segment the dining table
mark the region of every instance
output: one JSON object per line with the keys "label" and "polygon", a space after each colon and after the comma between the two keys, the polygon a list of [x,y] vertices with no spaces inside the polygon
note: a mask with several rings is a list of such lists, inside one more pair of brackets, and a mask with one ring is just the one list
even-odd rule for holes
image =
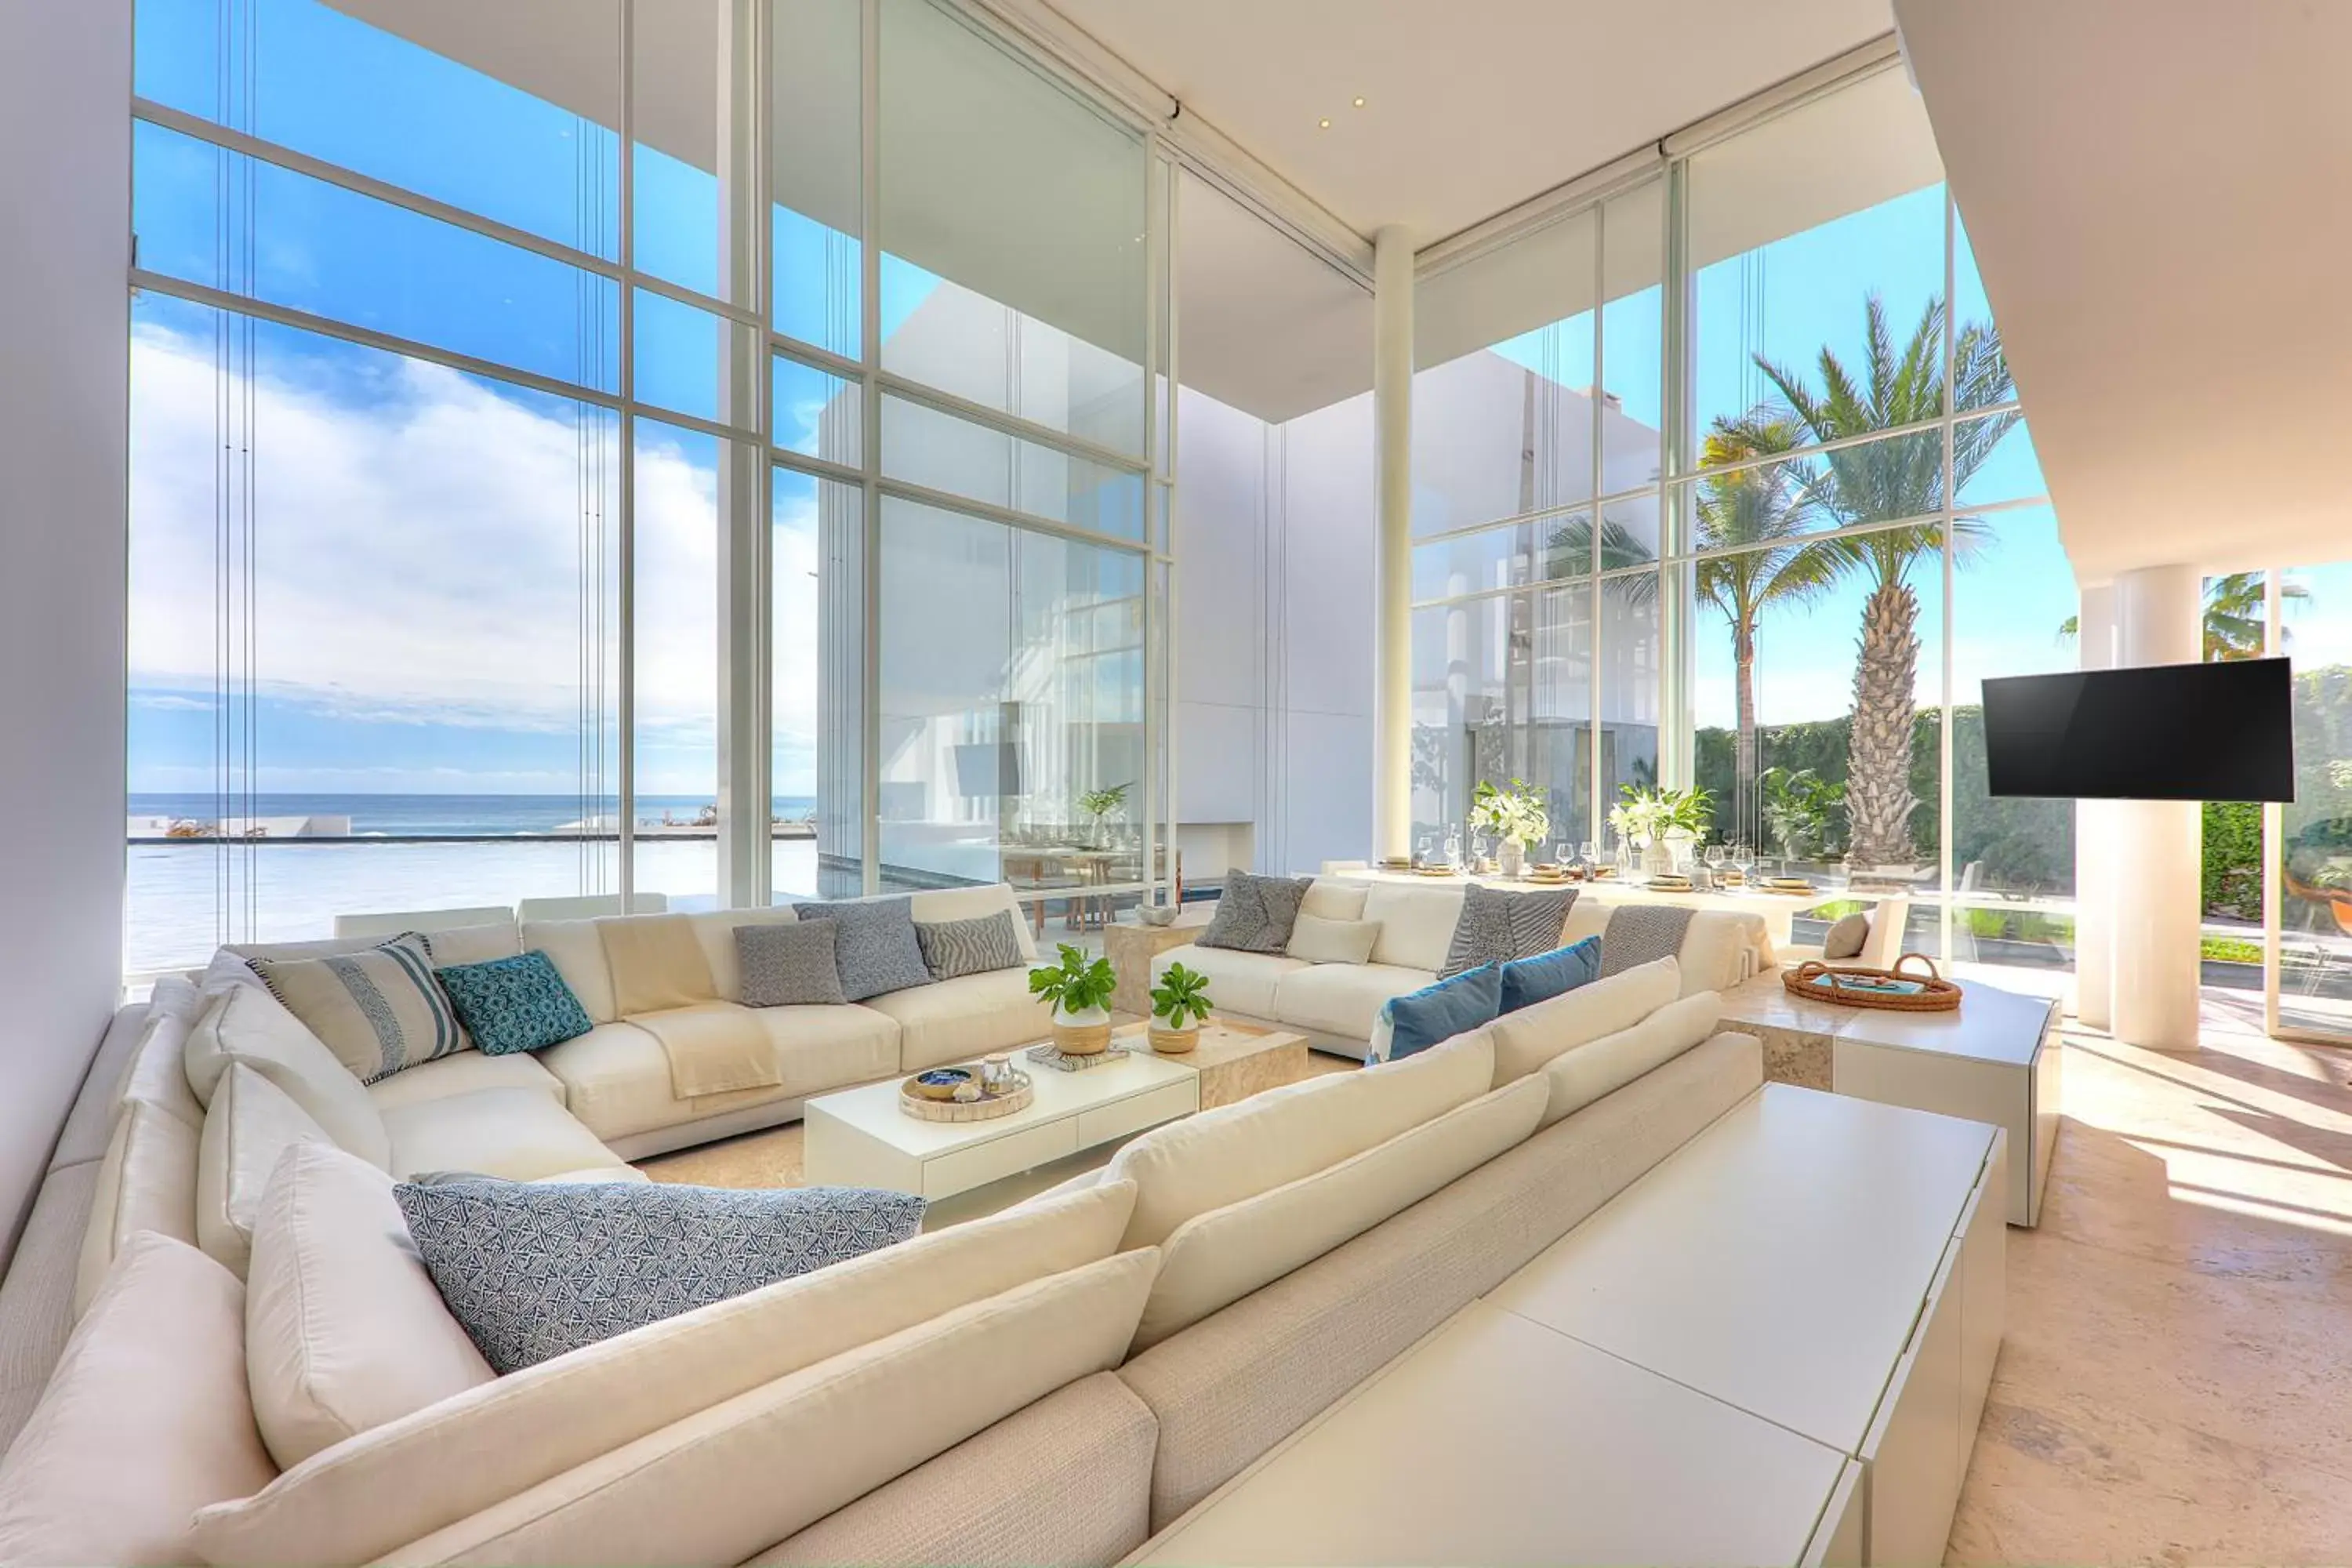
{"label": "dining table", "polygon": [[1372,867],[1339,873],[1349,879],[1422,885],[1461,885],[1473,882],[1512,891],[1566,886],[1577,889],[1580,900],[1588,899],[1605,903],[1651,903],[1759,915],[1776,951],[1791,945],[1794,919],[1828,902],[1847,900],[1874,905],[1883,893],[1816,882],[1812,890],[1800,894],[1755,885],[1715,889],[1652,887],[1643,877],[1612,877],[1561,882],[1507,877],[1498,873],[1467,873],[1457,870],[1443,874]]}

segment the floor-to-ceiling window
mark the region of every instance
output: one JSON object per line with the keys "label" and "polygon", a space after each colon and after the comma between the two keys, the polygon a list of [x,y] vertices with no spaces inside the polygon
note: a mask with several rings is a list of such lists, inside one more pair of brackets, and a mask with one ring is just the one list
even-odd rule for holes
{"label": "floor-to-ceiling window", "polygon": [[1146,401],[1163,350],[1167,176],[1150,136],[935,0],[546,0],[424,11],[372,0],[141,0],[137,7],[129,969],[199,963],[216,941],[325,935],[337,913],[512,904],[526,897],[656,895],[674,908],[1007,877],[1031,848],[1110,854],[1085,868],[1090,898],[1140,885],[1166,780],[1148,688],[1162,679],[1171,437]]}

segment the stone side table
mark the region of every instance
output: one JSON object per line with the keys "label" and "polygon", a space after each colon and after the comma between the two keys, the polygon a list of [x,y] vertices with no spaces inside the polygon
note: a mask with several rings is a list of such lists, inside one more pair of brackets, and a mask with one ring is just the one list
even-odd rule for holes
{"label": "stone side table", "polygon": [[1129,1025],[1114,1031],[1118,1041],[1159,1060],[1191,1068],[1199,1078],[1199,1109],[1205,1111],[1308,1077],[1307,1045],[1303,1035],[1232,1023],[1213,1016],[1197,1031],[1197,1043],[1190,1053],[1160,1054],[1149,1049],[1147,1024]]}
{"label": "stone side table", "polygon": [[1112,1002],[1113,1009],[1142,1017],[1150,1016],[1150,970],[1154,957],[1170,949],[1194,942],[1207,927],[1205,919],[1187,924],[1181,915],[1177,923],[1163,928],[1121,922],[1102,927],[1105,955],[1109,959],[1118,981]]}

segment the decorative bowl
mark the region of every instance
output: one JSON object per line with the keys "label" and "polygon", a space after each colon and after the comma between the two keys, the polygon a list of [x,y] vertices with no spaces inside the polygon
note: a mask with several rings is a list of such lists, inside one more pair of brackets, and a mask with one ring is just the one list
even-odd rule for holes
{"label": "decorative bowl", "polygon": [[1139,918],[1143,924],[1156,928],[1164,928],[1171,925],[1178,912],[1177,907],[1169,905],[1140,905],[1137,910]]}
{"label": "decorative bowl", "polygon": [[968,1083],[977,1084],[976,1076],[968,1068],[958,1067],[931,1068],[907,1079],[908,1089],[922,1098],[941,1101],[952,1100],[958,1089]]}

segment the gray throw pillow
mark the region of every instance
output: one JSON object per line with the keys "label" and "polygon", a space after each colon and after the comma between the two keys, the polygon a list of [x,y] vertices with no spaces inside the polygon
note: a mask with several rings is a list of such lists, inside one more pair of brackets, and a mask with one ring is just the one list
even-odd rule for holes
{"label": "gray throw pillow", "polygon": [[1011,912],[1001,910],[989,915],[943,922],[915,922],[919,942],[932,980],[942,981],[964,975],[1019,967],[1026,962],[1022,953],[1017,927]]}
{"label": "gray throw pillow", "polygon": [[1823,958],[1835,960],[1859,957],[1871,933],[1867,914],[1856,912],[1845,916],[1832,925],[1826,933],[1823,945]]}
{"label": "gray throw pillow", "polygon": [[1312,878],[1289,879],[1257,876],[1234,868],[1228,870],[1212,922],[1197,940],[1198,946],[1276,954],[1285,953],[1303,900],[1312,884]]}
{"label": "gray throw pillow", "polygon": [[746,925],[735,929],[741,1004],[746,1006],[760,1007],[803,1005],[838,1005],[846,1003],[835,961],[839,927],[830,920]]}
{"label": "gray throw pillow", "polygon": [[891,1192],[843,1188],[734,1190],[646,1183],[524,1183],[451,1175],[427,1184],[401,1182],[394,1191],[418,1252],[448,1308],[496,1373],[508,1373],[599,1341],[908,1239],[919,1231],[926,1205],[921,1198]]}
{"label": "gray throw pillow", "polygon": [[1575,888],[1513,892],[1473,883],[1466,888],[1464,906],[1454,932],[1441,978],[1454,976],[1490,963],[1504,963],[1538,956],[1559,948],[1563,928],[1578,891]]}
{"label": "gray throw pillow", "polygon": [[835,960],[844,998],[851,1002],[898,990],[930,984],[931,978],[912,920],[910,898],[902,897],[870,900],[797,903],[793,906],[800,921],[834,921],[838,926]]}

